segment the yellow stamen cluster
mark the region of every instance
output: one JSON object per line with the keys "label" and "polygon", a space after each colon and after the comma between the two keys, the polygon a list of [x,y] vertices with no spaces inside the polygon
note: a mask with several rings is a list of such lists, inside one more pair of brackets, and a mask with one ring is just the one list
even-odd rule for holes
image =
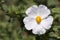
{"label": "yellow stamen cluster", "polygon": [[41,21],[41,17],[39,16],[36,17],[36,22],[39,24]]}

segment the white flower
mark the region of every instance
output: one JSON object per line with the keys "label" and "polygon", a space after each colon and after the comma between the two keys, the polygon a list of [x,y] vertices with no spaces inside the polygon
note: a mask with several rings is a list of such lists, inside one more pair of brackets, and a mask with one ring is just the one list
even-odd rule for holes
{"label": "white flower", "polygon": [[39,34],[40,35],[45,33],[46,31],[46,30],[50,29],[53,21],[53,17],[48,15],[50,14],[50,10],[44,5],[39,5],[39,7],[35,5],[33,5],[33,6],[27,9],[26,11],[26,15],[28,15],[23,19],[24,25],[25,23],[25,28],[28,30],[32,30],[32,33],[35,34]]}

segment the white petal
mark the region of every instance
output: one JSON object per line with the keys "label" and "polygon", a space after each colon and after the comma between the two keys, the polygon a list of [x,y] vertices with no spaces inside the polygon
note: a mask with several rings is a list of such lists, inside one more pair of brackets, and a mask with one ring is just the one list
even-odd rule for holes
{"label": "white petal", "polygon": [[33,28],[31,27],[35,27],[30,24],[25,24],[25,28],[28,30],[31,30]]}
{"label": "white petal", "polygon": [[33,5],[33,6],[27,9],[26,12],[27,15],[31,15],[36,13],[36,9],[38,8],[37,5]]}
{"label": "white petal", "polygon": [[33,18],[27,17],[25,17],[23,21],[25,25],[25,27],[28,31],[29,30],[33,29],[36,25],[36,24]]}
{"label": "white petal", "polygon": [[43,28],[47,29],[51,28],[51,26],[53,22],[53,18],[54,17],[50,16],[46,19],[42,20],[43,21],[39,24],[41,24]]}
{"label": "white petal", "polygon": [[41,27],[43,26],[38,26],[40,27],[35,27],[32,31],[33,34],[37,34],[40,35],[45,33],[47,31],[43,28]]}
{"label": "white petal", "polygon": [[47,17],[50,13],[50,10],[44,5],[39,5],[38,12],[37,10],[38,13],[42,18],[43,19]]}
{"label": "white petal", "polygon": [[37,26],[33,28],[32,31],[33,34],[38,34],[38,31],[40,31]]}
{"label": "white petal", "polygon": [[39,8],[47,9],[48,8],[44,5],[39,5]]}
{"label": "white petal", "polygon": [[46,32],[47,31],[43,28],[41,29],[40,30],[40,34],[45,34]]}
{"label": "white petal", "polygon": [[50,26],[44,28],[46,29],[50,29],[51,28],[51,24]]}
{"label": "white petal", "polygon": [[38,34],[39,33],[35,30],[36,31],[32,30],[33,35],[34,34]]}

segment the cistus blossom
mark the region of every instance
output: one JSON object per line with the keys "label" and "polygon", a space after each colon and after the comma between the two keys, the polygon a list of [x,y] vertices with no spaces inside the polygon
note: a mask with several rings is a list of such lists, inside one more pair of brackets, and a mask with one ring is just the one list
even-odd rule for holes
{"label": "cistus blossom", "polygon": [[50,10],[44,5],[38,5],[40,6],[34,5],[30,7],[26,10],[26,14],[27,16],[23,19],[24,25],[25,23],[25,28],[28,30],[32,30],[32,33],[35,34],[39,34],[40,35],[45,34],[48,29],[50,29],[53,22],[53,17],[49,14],[51,14]]}

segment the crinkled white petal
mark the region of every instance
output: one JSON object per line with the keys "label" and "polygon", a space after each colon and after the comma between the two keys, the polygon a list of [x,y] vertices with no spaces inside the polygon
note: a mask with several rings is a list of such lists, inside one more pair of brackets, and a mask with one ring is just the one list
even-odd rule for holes
{"label": "crinkled white petal", "polygon": [[38,33],[40,30],[38,26],[37,26],[33,28],[32,31],[33,34],[38,34]]}
{"label": "crinkled white petal", "polygon": [[37,26],[39,27],[34,27],[36,28],[32,29],[32,33],[35,34],[42,35],[40,34],[45,34],[46,30],[43,28],[41,27],[43,26]]}
{"label": "crinkled white petal", "polygon": [[37,12],[39,16],[40,15],[42,18],[42,19],[46,18],[50,13],[50,10],[44,5],[39,5]]}
{"label": "crinkled white petal", "polygon": [[45,5],[39,5],[39,8],[48,9]]}
{"label": "crinkled white petal", "polygon": [[33,29],[36,25],[36,23],[34,19],[29,17],[25,17],[23,21],[25,25],[25,27],[28,31],[29,30]]}
{"label": "crinkled white petal", "polygon": [[40,35],[43,34],[47,33],[46,32],[46,30],[44,28],[40,30]]}
{"label": "crinkled white petal", "polygon": [[43,22],[39,23],[41,24],[43,28],[48,29],[50,29],[53,22],[53,18],[54,17],[50,16],[49,17],[41,21]]}
{"label": "crinkled white petal", "polygon": [[38,5],[33,5],[33,6],[29,8],[26,10],[26,14],[31,17],[38,15],[40,15],[42,18],[43,19],[47,17],[50,13],[50,10],[44,5],[39,5],[39,7],[36,6]]}
{"label": "crinkled white petal", "polygon": [[36,11],[38,7],[36,6],[38,5],[34,5],[26,10],[26,14],[30,16],[32,15],[32,16],[37,14]]}

